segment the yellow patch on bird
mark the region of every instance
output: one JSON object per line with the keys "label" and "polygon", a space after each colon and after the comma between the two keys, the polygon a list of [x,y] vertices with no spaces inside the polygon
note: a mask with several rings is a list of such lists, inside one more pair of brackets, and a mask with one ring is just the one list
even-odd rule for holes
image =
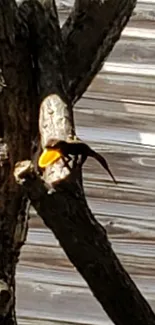
{"label": "yellow patch on bird", "polygon": [[39,158],[38,163],[39,167],[44,168],[51,164],[55,163],[56,161],[62,157],[61,153],[59,151],[51,149],[47,149],[46,147],[43,152]]}

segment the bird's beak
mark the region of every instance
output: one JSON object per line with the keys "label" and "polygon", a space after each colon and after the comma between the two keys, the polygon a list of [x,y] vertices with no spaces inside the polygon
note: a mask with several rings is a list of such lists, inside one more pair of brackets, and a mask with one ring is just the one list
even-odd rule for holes
{"label": "bird's beak", "polygon": [[51,164],[55,163],[58,159],[60,159],[62,155],[61,154],[60,152],[56,150],[50,149],[45,148],[43,152],[39,158],[38,162],[38,166],[42,168],[44,168]]}

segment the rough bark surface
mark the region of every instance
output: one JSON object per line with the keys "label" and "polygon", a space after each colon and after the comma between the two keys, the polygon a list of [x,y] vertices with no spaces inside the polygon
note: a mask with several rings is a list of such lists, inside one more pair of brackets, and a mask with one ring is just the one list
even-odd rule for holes
{"label": "rough bark surface", "polygon": [[77,179],[76,169],[72,171],[68,178],[62,181],[55,188],[49,195],[45,184],[36,176],[32,170],[32,166],[27,162],[24,176],[24,168],[21,169],[22,164],[16,168],[16,176],[17,180],[26,180],[23,185],[34,207],[45,223],[54,233],[69,258],[87,282],[93,293],[107,313],[116,325],[129,325],[133,324],[140,325],[155,325],[155,315],[127,273],[123,268],[112,249],[107,237],[105,229],[97,222],[87,205],[85,198]]}
{"label": "rough bark surface", "polygon": [[33,92],[32,68],[26,39],[22,39],[19,32],[20,26],[15,19],[17,15],[17,8],[15,2],[11,0],[0,1],[0,65],[2,72],[5,85],[2,90],[0,96],[0,113],[2,129],[2,134],[7,145],[9,156],[6,160],[3,154],[1,157],[0,190],[0,324],[16,324],[14,305],[15,305],[15,268],[18,258],[20,248],[25,238],[27,227],[28,214],[26,208],[27,204],[27,200],[22,190],[16,183],[13,177],[14,162],[30,157],[30,149],[31,129],[33,122],[32,116],[33,110],[37,105],[33,105]]}
{"label": "rough bark surface", "polygon": [[132,11],[135,6],[136,2],[135,0],[121,0],[123,1],[115,0],[106,1],[102,0],[93,1],[87,0],[76,0],[72,13],[62,27],[62,34],[68,71],[68,78],[69,82],[68,87],[68,91],[74,103],[79,99],[90,83],[96,74],[101,68],[106,58],[112,49],[115,43],[119,38],[122,30],[128,21]]}
{"label": "rough bark surface", "polygon": [[[26,182],[21,185],[17,184],[13,176],[14,164],[19,161],[32,158],[32,149],[38,130],[38,116],[41,136],[41,144],[43,148],[49,138],[67,139],[74,136],[75,132],[72,107],[74,102],[81,96],[117,40],[132,11],[135,4],[135,0],[109,0],[105,1],[97,0],[77,0],[70,16],[61,31],[54,0],[30,1],[24,1],[18,8],[13,0],[0,0],[0,123],[2,140],[0,154],[0,179],[1,183],[0,192],[0,324],[16,324],[15,311],[15,283],[14,278],[16,264],[21,246],[24,242],[27,230],[28,212],[27,205],[28,197],[46,224],[55,234],[70,259],[86,280],[94,294],[113,321],[119,325],[129,324],[144,325],[155,325],[155,317],[151,309],[121,265],[111,248],[104,229],[99,225],[92,215],[87,205],[81,184],[81,170],[75,169],[71,174],[64,167],[61,161],[46,170],[43,176],[46,183],[42,183],[41,179],[32,170],[26,177]],[[16,180],[22,177],[25,170],[19,162],[16,174]],[[54,183],[54,189],[50,186]]]}

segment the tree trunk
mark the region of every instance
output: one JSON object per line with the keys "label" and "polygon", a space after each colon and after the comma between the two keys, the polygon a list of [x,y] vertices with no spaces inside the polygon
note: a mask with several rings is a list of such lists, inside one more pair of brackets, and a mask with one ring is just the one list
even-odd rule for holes
{"label": "tree trunk", "polygon": [[[13,172],[15,163],[26,159],[32,159],[36,144],[36,136],[38,136],[38,116],[41,136],[41,145],[44,146],[49,138],[69,139],[75,137],[75,131],[72,106],[83,93],[101,66],[114,45],[131,14],[135,4],[135,0],[110,0],[104,1],[96,0],[92,1],[84,0],[76,1],[72,12],[64,26],[60,29],[55,3],[51,0],[34,1],[25,1],[18,8],[14,0],[0,0],[0,101],[0,116],[1,134],[3,141],[1,145],[0,158],[1,167],[0,174],[1,187],[0,196],[0,324],[16,324],[15,309],[15,269],[21,247],[26,237],[28,217],[28,197],[46,224],[55,234],[70,259],[85,279],[93,292],[115,324],[124,325],[124,324],[149,325],[155,324],[155,318],[151,309],[121,265],[111,248],[104,229],[99,225],[90,212],[84,197],[81,181],[81,170],[75,169],[70,173],[60,160],[55,166],[47,168],[44,174],[45,185],[33,171],[29,173],[29,167],[26,176],[26,182],[21,185],[17,184],[13,176]],[[17,180],[25,175],[25,165],[19,164],[15,174]],[[55,184],[54,192],[48,193],[51,184]]]}
{"label": "tree trunk", "polygon": [[16,324],[15,309],[15,270],[18,259],[20,248],[24,241],[26,236],[28,215],[27,206],[27,199],[22,189],[16,183],[13,176],[13,171],[15,162],[30,157],[31,141],[32,132],[31,131],[32,125],[34,126],[33,130],[36,130],[37,121],[32,119],[33,113],[33,109],[37,111],[34,96],[35,93],[33,85],[32,72],[32,66],[30,58],[27,39],[21,38],[20,31],[20,23],[16,21],[17,9],[15,2],[11,0],[0,0],[0,67],[2,71],[4,82],[0,95],[0,113],[3,139],[7,144],[7,146],[1,146],[1,150],[5,147],[6,154],[1,154],[0,193],[0,324]]}
{"label": "tree trunk", "polygon": [[23,171],[24,167],[21,163],[16,170],[16,178],[26,179],[22,186],[23,186],[37,212],[41,217],[46,225],[52,230],[71,261],[86,281],[95,296],[112,320],[117,325],[129,325],[133,324],[140,325],[155,325],[155,316],[153,312],[146,301],[142,296],[127,272],[123,268],[112,249],[107,237],[106,231],[96,220],[88,207],[82,190],[78,181],[78,171],[73,170],[67,178],[56,185],[52,193],[48,193],[46,186],[32,170],[32,166],[27,162],[25,165],[25,174]]}

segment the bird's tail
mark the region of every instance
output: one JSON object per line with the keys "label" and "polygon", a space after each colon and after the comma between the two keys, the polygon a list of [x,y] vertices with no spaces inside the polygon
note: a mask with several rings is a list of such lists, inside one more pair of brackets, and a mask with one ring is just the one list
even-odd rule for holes
{"label": "bird's tail", "polygon": [[113,180],[116,185],[117,183],[117,182],[111,171],[105,158],[93,150],[91,150],[90,156],[96,159],[105,169],[109,174]]}

